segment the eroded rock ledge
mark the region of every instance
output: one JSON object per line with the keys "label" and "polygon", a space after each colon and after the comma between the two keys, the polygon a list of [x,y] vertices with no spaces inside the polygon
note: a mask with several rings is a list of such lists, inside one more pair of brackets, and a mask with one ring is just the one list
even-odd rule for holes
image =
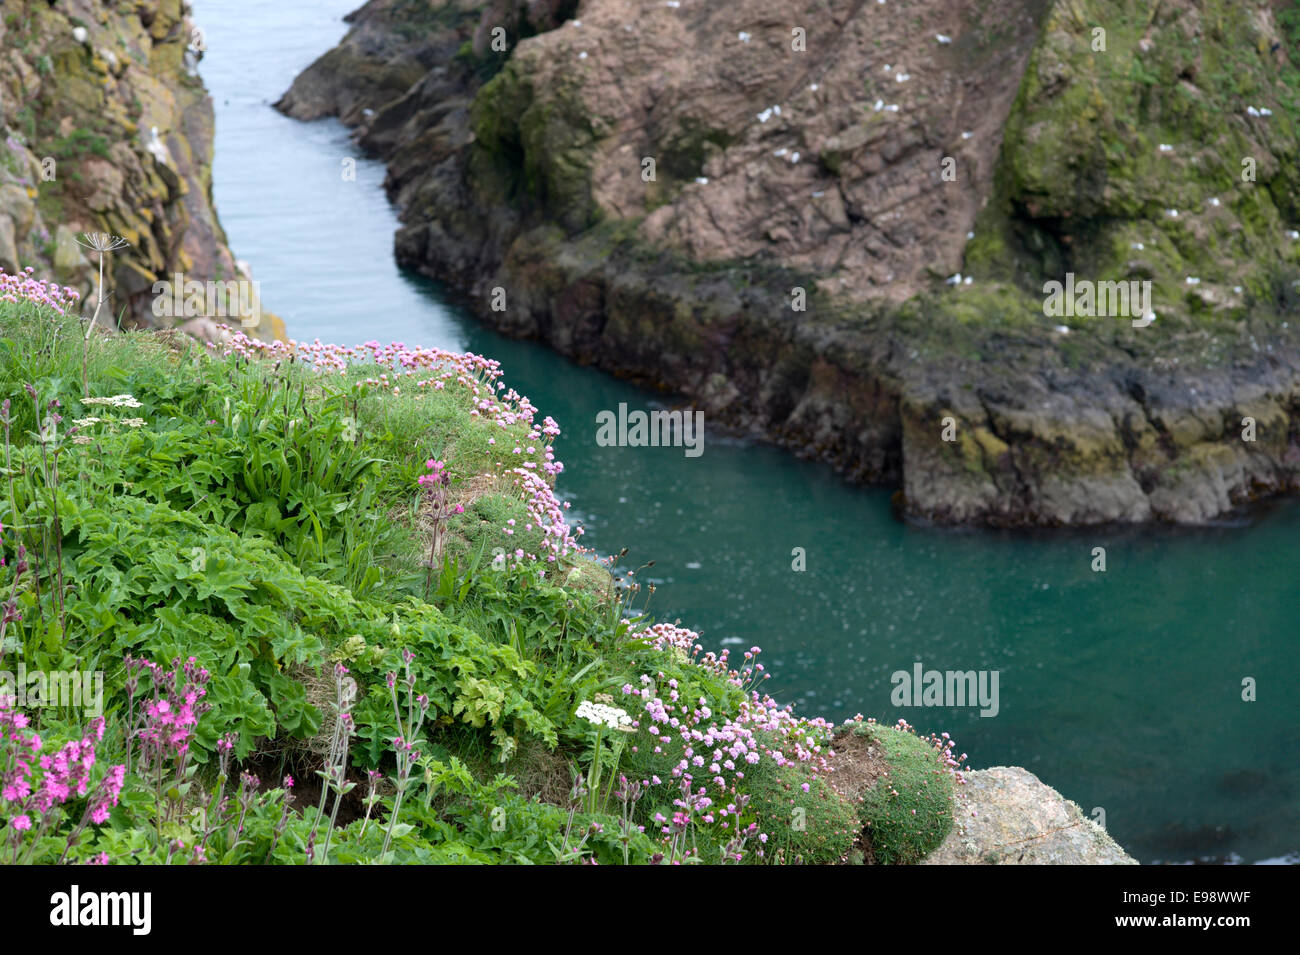
{"label": "eroded rock ledge", "polygon": [[[1242,504],[1300,486],[1300,241],[1300,159],[1294,42],[1265,2],[1170,0],[1137,8],[1117,0],[989,0],[985,2],[745,0],[723,5],[595,0],[574,3],[372,0],[353,16],[353,31],[296,81],[279,105],[292,116],[340,115],[389,166],[388,189],[405,223],[395,239],[398,261],[460,289],[480,316],[508,333],[537,337],[569,356],[683,395],[721,421],[831,463],[853,478],[897,484],[906,513],[933,521],[1011,526],[1214,520]],[[1044,315],[1042,283],[1070,272],[1089,279],[1151,281],[1158,320],[1134,329],[1129,316],[1065,319]],[[507,31],[507,52],[484,45],[496,25]],[[504,312],[489,307],[495,288],[507,294]],[[807,310],[792,308],[794,288],[807,292]],[[794,28],[804,30],[806,53],[793,48]],[[655,159],[655,179],[642,179],[645,158]]]}

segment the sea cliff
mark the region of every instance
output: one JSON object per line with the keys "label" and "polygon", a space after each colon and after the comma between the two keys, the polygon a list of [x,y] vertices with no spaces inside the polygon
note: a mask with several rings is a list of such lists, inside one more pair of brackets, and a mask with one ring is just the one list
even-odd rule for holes
{"label": "sea cliff", "polygon": [[[720,424],[763,436],[860,479],[895,484],[905,513],[938,522],[1041,526],[1156,521],[1203,523],[1300,484],[1300,351],[1294,319],[1300,291],[1295,14],[1270,3],[1178,0],[1140,6],[1104,0],[862,3],[750,0],[729,4],[455,2],[427,4],[373,0],[352,15],[349,35],[301,75],[277,105],[299,119],[338,115],[389,168],[387,186],[404,222],[394,241],[398,261],[458,288],[481,318],[508,333],[539,338],[566,355],[684,396]],[[1149,314],[1050,314],[1045,285],[1075,275],[1087,282],[1150,282]]]}
{"label": "sea cliff", "polygon": [[[213,104],[196,71],[206,43],[182,0],[153,0],[111,5],[82,0],[53,4],[23,0],[0,8],[0,249],[0,267],[12,274],[26,266],[79,290],[89,312],[97,304],[99,255],[83,243],[85,234],[101,233],[122,238],[130,245],[106,257],[106,287],[112,294],[99,321],[105,326],[170,326],[213,314],[203,293],[204,309],[169,315],[154,300],[172,301],[176,282],[246,283],[247,296],[256,289],[248,269],[231,253],[214,207],[212,194]],[[283,322],[258,304],[261,322],[246,329],[261,339],[284,337]],[[217,299],[233,325],[242,323],[224,291]],[[189,324],[195,333],[212,335],[213,323],[200,319]]]}

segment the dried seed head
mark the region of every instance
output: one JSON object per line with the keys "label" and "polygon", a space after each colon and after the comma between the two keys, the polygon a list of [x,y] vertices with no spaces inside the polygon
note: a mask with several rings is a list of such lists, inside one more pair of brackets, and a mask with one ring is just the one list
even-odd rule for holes
{"label": "dried seed head", "polygon": [[130,246],[128,242],[121,237],[105,233],[84,233],[75,242],[85,248],[102,254],[112,252]]}

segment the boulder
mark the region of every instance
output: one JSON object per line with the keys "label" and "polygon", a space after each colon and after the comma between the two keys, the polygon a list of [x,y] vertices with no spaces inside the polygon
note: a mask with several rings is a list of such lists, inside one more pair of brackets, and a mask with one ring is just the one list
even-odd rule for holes
{"label": "boulder", "polygon": [[76,239],[76,234],[68,225],[60,224],[57,228],[55,238],[54,266],[56,275],[60,281],[66,282],[79,276],[91,267]]}
{"label": "boulder", "polygon": [[32,228],[35,214],[35,204],[24,187],[14,183],[0,184],[0,215],[9,218],[17,235],[21,238]]}
{"label": "boulder", "polygon": [[965,786],[959,788],[954,828],[945,841],[919,864],[928,865],[964,864],[1063,865],[1138,865],[1103,828],[1085,816],[1077,804],[1067,800],[1028,771],[1018,767],[995,767],[990,769],[964,772]]}

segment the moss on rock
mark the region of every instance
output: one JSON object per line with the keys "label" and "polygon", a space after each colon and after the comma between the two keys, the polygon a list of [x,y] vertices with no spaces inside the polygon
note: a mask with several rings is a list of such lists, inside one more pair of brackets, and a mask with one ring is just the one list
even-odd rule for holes
{"label": "moss on rock", "polygon": [[873,744],[881,747],[889,768],[888,774],[876,780],[862,795],[858,811],[863,830],[863,840],[878,864],[914,864],[940,845],[953,827],[954,791],[953,775],[943,763],[936,747],[912,732],[873,723],[846,724],[847,732],[870,738]]}
{"label": "moss on rock", "polygon": [[1162,308],[1197,320],[1216,310],[1215,295],[1182,295],[1187,276],[1229,288],[1248,284],[1272,263],[1293,259],[1298,249],[1283,234],[1293,224],[1300,187],[1300,149],[1294,124],[1300,75],[1292,64],[1273,59],[1273,18],[1249,13],[1229,0],[1136,7],[1113,0],[1087,0],[1053,7],[1007,123],[995,194],[967,261],[989,276],[1056,274],[1069,269],[1095,280],[1134,278],[1152,279]]}

